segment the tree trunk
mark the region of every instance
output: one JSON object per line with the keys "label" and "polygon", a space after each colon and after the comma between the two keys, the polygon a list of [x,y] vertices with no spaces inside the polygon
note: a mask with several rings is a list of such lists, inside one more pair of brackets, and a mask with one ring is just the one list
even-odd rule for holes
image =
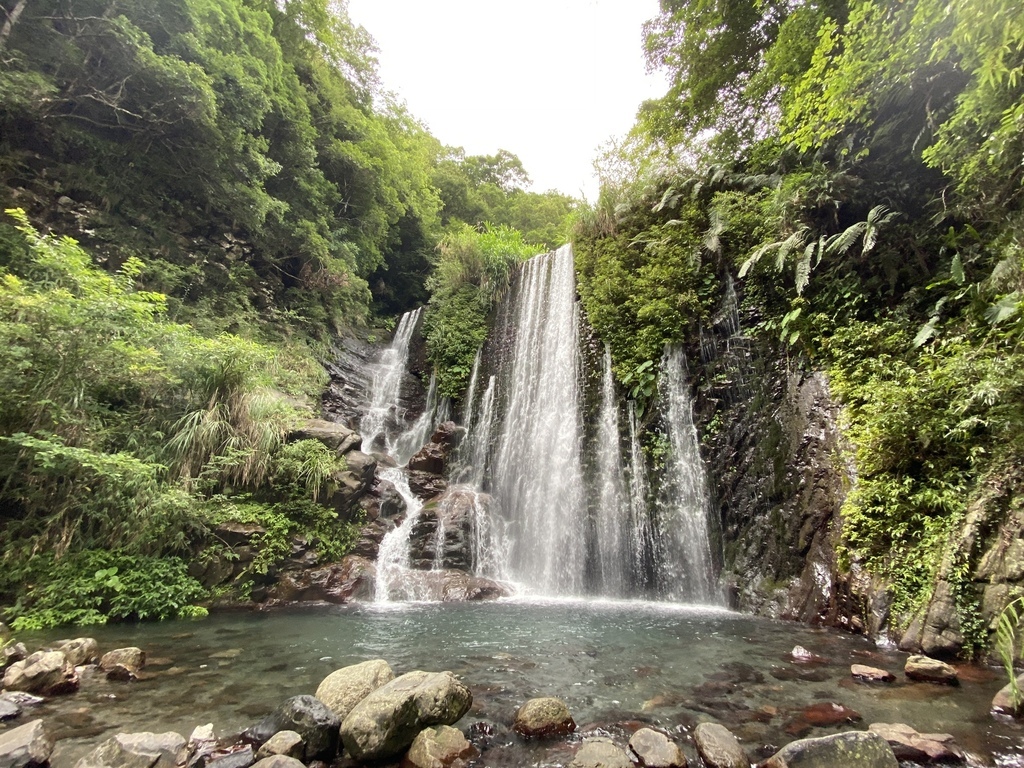
{"label": "tree trunk", "polygon": [[7,18],[4,23],[2,28],[0,28],[0,50],[3,50],[15,24],[16,24],[27,3],[27,0],[18,0],[13,9],[7,13]]}

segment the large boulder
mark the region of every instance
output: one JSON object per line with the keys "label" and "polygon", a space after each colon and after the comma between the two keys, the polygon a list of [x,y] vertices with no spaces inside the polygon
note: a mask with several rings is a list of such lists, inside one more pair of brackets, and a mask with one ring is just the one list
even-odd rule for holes
{"label": "large boulder", "polygon": [[956,669],[948,663],[921,655],[911,655],[906,662],[904,672],[909,679],[948,685],[959,685]]}
{"label": "large boulder", "polygon": [[869,726],[869,731],[876,733],[886,740],[898,760],[913,762],[919,764],[963,764],[965,760],[964,754],[952,735],[944,733],[932,734],[922,734],[905,724],[874,723]]}
{"label": "large boulder", "polygon": [[27,648],[24,643],[20,642],[6,644],[0,653],[0,671],[6,670],[10,666],[18,661],[22,661],[27,658],[29,654]]}
{"label": "large boulder", "polygon": [[424,500],[429,500],[439,496],[446,491],[449,485],[447,481],[441,476],[433,473],[416,470],[410,470],[408,474],[408,480],[410,489],[417,498]]}
{"label": "large boulder", "polygon": [[254,764],[254,768],[307,768],[299,759],[284,755],[274,755],[260,759]]}
{"label": "large boulder", "polygon": [[371,693],[394,679],[394,674],[389,664],[384,660],[377,659],[364,662],[334,671],[322,681],[316,691],[316,697],[328,707],[343,721],[357,704]]}
{"label": "large boulder", "polygon": [[311,570],[284,572],[269,591],[269,598],[278,603],[309,602],[347,603],[351,600],[372,599],[376,574],[375,565],[368,559],[355,555],[348,555],[339,562]]}
{"label": "large boulder", "polygon": [[487,519],[491,496],[463,486],[454,486],[426,504],[420,514],[410,534],[410,559],[414,568],[431,568],[440,563],[440,568],[470,570],[473,562],[473,543],[478,519]]}
{"label": "large boulder", "polygon": [[898,768],[898,763],[887,741],[876,733],[854,731],[817,738],[798,740],[789,744],[762,764],[762,768],[857,768]]}
{"label": "large boulder", "polygon": [[599,737],[586,740],[577,752],[570,764],[570,768],[634,768],[633,763],[624,750],[617,746],[610,739]]}
{"label": "large boulder", "polygon": [[73,639],[62,641],[57,644],[55,649],[63,652],[71,664],[75,666],[96,663],[99,657],[98,642],[93,638],[81,637]]}
{"label": "large boulder", "polygon": [[342,424],[319,419],[309,419],[288,435],[289,442],[307,439],[317,440],[339,455],[343,455],[361,443],[361,438],[358,433]]}
{"label": "large boulder", "polygon": [[715,723],[701,723],[695,728],[693,736],[699,754],[707,768],[749,768],[750,762],[735,736],[722,725]]}
{"label": "large boulder", "polygon": [[113,650],[103,655],[99,663],[100,669],[106,673],[108,679],[126,681],[135,680],[145,663],[146,655],[144,651],[137,647],[127,647]]}
{"label": "large boulder", "polygon": [[441,475],[445,473],[447,456],[442,446],[436,443],[428,443],[409,459],[408,466],[409,470]]}
{"label": "large boulder", "polygon": [[178,733],[168,732],[159,734],[144,732],[131,734],[118,734],[104,742],[75,764],[75,768],[175,768],[180,758],[184,756],[186,749],[186,739]]}
{"label": "large boulder", "polygon": [[6,669],[3,678],[3,687],[10,691],[22,691],[46,696],[72,693],[78,689],[80,681],[74,666],[61,651],[39,651],[32,654],[22,661],[16,662]]}
{"label": "large boulder", "polygon": [[576,724],[565,702],[553,697],[541,697],[528,700],[515,713],[512,729],[517,733],[528,738],[539,738],[565,735],[576,730]]}
{"label": "large boulder", "polygon": [[243,732],[242,739],[253,744],[262,745],[279,732],[289,730],[298,733],[305,744],[305,759],[331,762],[337,755],[340,720],[322,701],[310,695],[300,695],[288,699],[277,709],[257,724]]}
{"label": "large boulder", "polygon": [[996,713],[1010,715],[1014,717],[1019,717],[1024,711],[1024,673],[1016,678],[1016,686],[1018,693],[1016,700],[1014,700],[1013,689],[1014,685],[1008,684],[997,692],[992,701],[991,710]]}
{"label": "large boulder", "polygon": [[642,768],[687,768],[688,762],[678,745],[666,735],[649,728],[641,728],[633,734],[628,743],[629,749],[638,765]]}
{"label": "large boulder", "polygon": [[53,740],[48,734],[41,720],[35,720],[19,727],[0,732],[0,768],[31,768],[47,765],[53,749]]}
{"label": "large boulder", "polygon": [[479,751],[469,742],[461,731],[450,726],[442,725],[432,728],[426,728],[417,735],[401,764],[401,768],[448,768],[454,765],[463,765],[463,762],[479,755]]}
{"label": "large boulder", "polygon": [[432,673],[421,671],[414,671],[401,676],[372,692],[352,709],[341,725],[341,738],[345,748],[355,760],[365,762],[381,760],[398,754],[407,749],[420,731],[429,726],[454,724],[468,711],[472,703],[472,693],[450,672]]}

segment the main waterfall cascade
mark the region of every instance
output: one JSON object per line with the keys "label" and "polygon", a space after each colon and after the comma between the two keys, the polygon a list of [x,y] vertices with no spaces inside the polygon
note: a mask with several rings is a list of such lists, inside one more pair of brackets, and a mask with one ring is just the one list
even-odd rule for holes
{"label": "main waterfall cascade", "polygon": [[[491,503],[476,503],[470,540],[474,573],[515,584],[521,591],[550,596],[648,597],[687,602],[718,603],[708,522],[710,507],[686,378],[685,360],[680,350],[666,350],[658,391],[659,419],[668,450],[653,498],[641,441],[641,429],[633,402],[623,404],[616,392],[609,351],[605,349],[596,386],[586,378],[585,327],[577,301],[572,249],[565,245],[557,251],[539,256],[521,265],[495,333],[502,347],[476,355],[461,420],[468,429],[450,479],[477,500],[488,493]],[[395,591],[409,563],[409,535],[424,505],[410,493],[404,465],[447,414],[435,401],[435,385],[432,379],[425,412],[409,425],[398,402],[399,388],[420,310],[404,315],[375,375],[370,407],[362,422],[365,449],[382,445],[400,466],[381,470],[407,502],[406,519],[382,541],[377,567],[377,600],[409,595],[409,589]]]}

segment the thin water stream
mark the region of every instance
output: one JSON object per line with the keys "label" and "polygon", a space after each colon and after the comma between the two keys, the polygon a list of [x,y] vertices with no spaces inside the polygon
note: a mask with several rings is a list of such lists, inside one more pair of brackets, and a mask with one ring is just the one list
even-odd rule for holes
{"label": "thin water stream", "polygon": [[[474,707],[457,726],[469,732],[474,722],[489,721],[497,731],[475,766],[568,765],[572,745],[524,742],[507,731],[515,709],[528,698],[550,694],[566,700],[583,734],[603,730],[622,744],[641,722],[674,733],[694,761],[689,735],[698,721],[718,721],[735,731],[751,759],[762,759],[770,750],[796,738],[864,728],[871,722],[905,722],[923,732],[949,732],[973,755],[971,765],[1024,765],[1021,725],[991,719],[986,708],[1002,682],[996,673],[982,668],[962,667],[959,689],[909,682],[900,673],[906,654],[880,650],[864,638],[706,608],[668,603],[569,600],[513,601],[473,604],[372,604],[216,615],[202,621],[91,628],[103,650],[126,645],[144,647],[151,661],[146,679],[128,685],[88,676],[78,694],[54,698],[35,711],[59,737],[53,768],[71,768],[78,757],[115,732],[176,730],[186,735],[197,725],[213,722],[219,736],[240,732],[289,696],[313,693],[321,679],[337,668],[372,658],[386,658],[398,674],[415,669],[451,670],[462,677],[474,693]],[[860,714],[862,721],[826,727],[808,726],[801,715],[808,706],[840,702]],[[899,679],[892,685],[855,684],[848,673],[851,663],[865,663],[895,671]],[[819,664],[800,664],[789,655],[797,644],[824,658]],[[29,645],[56,639],[54,633],[24,636]]]}

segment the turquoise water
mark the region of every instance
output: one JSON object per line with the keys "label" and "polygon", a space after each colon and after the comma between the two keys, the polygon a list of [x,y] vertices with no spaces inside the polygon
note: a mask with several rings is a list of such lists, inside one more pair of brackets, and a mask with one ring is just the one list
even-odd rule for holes
{"label": "turquoise water", "polygon": [[[731,613],[718,609],[655,603],[600,601],[509,601],[490,603],[326,606],[265,612],[220,614],[201,621],[90,628],[103,650],[132,644],[144,648],[150,659],[146,679],[127,685],[87,676],[79,694],[52,700],[36,710],[60,738],[53,765],[64,768],[116,731],[175,730],[187,736],[194,727],[211,721],[221,737],[241,731],[290,696],[314,692],[319,682],[334,669],[371,658],[386,658],[398,675],[414,669],[450,670],[463,677],[474,693],[474,706],[458,726],[475,733],[485,750],[475,766],[566,765],[571,759],[572,745],[525,743],[507,731],[515,709],[527,698],[550,694],[566,700],[582,732],[605,732],[623,743],[642,722],[674,733],[693,760],[688,734],[699,721],[718,721],[733,729],[754,761],[798,736],[815,736],[879,722],[905,722],[923,732],[952,732],[977,765],[1024,765],[1024,729],[1016,724],[989,716],[988,702],[1002,684],[998,671],[963,666],[959,689],[907,682],[901,673],[906,654],[878,649],[865,638]],[[859,724],[819,727],[802,721],[799,714],[809,705],[837,702],[863,715]],[[898,674],[897,684],[878,686],[853,683],[848,672],[852,662],[880,666]],[[789,653],[798,644],[823,658],[814,664],[795,663]],[[30,646],[57,638],[52,634],[23,637]]]}

